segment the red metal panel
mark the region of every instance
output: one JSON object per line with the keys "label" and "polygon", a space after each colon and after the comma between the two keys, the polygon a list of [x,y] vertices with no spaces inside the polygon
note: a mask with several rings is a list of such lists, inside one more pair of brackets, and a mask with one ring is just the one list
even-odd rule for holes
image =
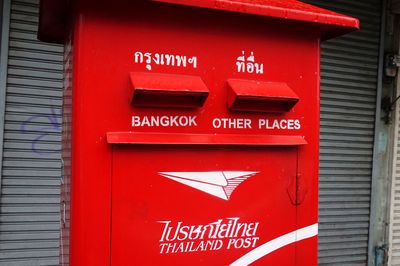
{"label": "red metal panel", "polygon": [[209,90],[200,77],[181,75],[162,74],[144,73],[131,73],[130,76],[133,87],[132,104],[139,106],[170,107],[194,108],[203,106],[209,94]]}
{"label": "red metal panel", "polygon": [[231,110],[236,111],[265,112],[277,112],[277,113],[289,111],[299,100],[298,96],[291,90],[287,84],[278,82],[263,82],[251,80],[236,80],[232,79],[228,81],[228,105]]}
{"label": "red metal panel", "polygon": [[326,24],[339,26],[340,28],[347,27],[349,32],[359,28],[359,22],[357,19],[330,11],[295,0],[225,0],[153,0],[153,1],[170,3],[184,5],[231,11],[236,12],[252,14],[285,19],[303,21],[322,24]]}
{"label": "red metal panel", "polygon": [[[71,184],[64,191],[71,191],[70,266],[164,265],[280,265],[317,266],[317,228],[319,109],[319,60],[320,28],[310,24],[284,20],[245,16],[232,12],[216,12],[205,9],[187,8],[150,2],[122,1],[88,1],[76,1],[71,32],[73,67],[72,89],[67,89],[64,118],[64,154],[71,154]],[[233,84],[237,97],[279,98],[300,99],[294,107],[284,113],[234,112],[226,106],[231,80],[251,80],[263,86],[248,94],[250,83]],[[203,105],[196,108],[172,108],[159,105],[154,107],[131,104],[133,85],[135,90],[184,94],[188,88],[195,94],[209,94]],[[204,232],[202,239],[187,239],[197,232]],[[186,104],[175,97],[176,107]],[[272,83],[278,86],[272,92],[267,92]],[[175,239],[171,233],[180,228]],[[232,232],[233,228],[239,228],[240,233]]]}
{"label": "red metal panel", "polygon": [[[74,118],[73,131],[71,257],[71,266],[109,265],[111,259],[115,266],[129,264],[130,257],[146,257],[148,262],[141,265],[157,265],[159,261],[171,262],[178,258],[185,262],[196,256],[191,265],[200,265],[216,256],[218,262],[225,260],[233,263],[255,248],[261,248],[269,241],[313,225],[317,222],[317,204],[311,199],[315,194],[318,164],[318,80],[316,75],[318,64],[318,40],[294,29],[288,35],[284,25],[260,26],[263,35],[247,32],[253,25],[232,31],[202,26],[195,31],[185,25],[199,20],[199,15],[193,14],[184,18],[179,17],[179,11],[157,9],[138,10],[128,19],[113,13],[119,23],[110,23],[109,19],[99,19],[97,14],[86,13],[77,23],[75,57]],[[262,240],[253,248],[224,251],[224,257],[217,252],[182,252],[178,254],[154,254],[149,248],[159,248],[160,230],[158,221],[161,217],[167,221],[182,222],[186,225],[205,225],[219,219],[238,217],[245,223],[259,222],[262,229],[257,236]],[[231,196],[239,199],[218,204],[218,198],[207,196],[208,206],[219,205],[209,216],[201,211],[203,194],[188,190],[182,204],[192,210],[191,215],[179,212],[178,197],[187,187],[165,186],[165,193],[175,196],[170,199],[152,194],[144,198],[138,198],[139,187],[157,184],[147,182],[159,176],[156,171],[180,172],[247,171],[261,169],[264,174],[254,177],[256,183],[246,189],[245,183]],[[230,135],[243,135],[239,141],[255,135],[269,135],[281,144],[282,138],[299,140],[297,136],[304,136],[308,144],[298,146],[298,150],[286,153],[283,145],[274,153],[256,146],[229,148],[216,145],[208,153],[198,150],[184,154],[186,144],[177,146],[180,151],[165,152],[169,147],[163,144],[161,149],[152,150],[146,145],[125,145],[126,152],[112,157],[112,146],[106,142],[106,132],[133,132],[151,139],[156,133],[171,134],[163,140],[168,141],[175,134],[201,134],[227,136],[226,141],[221,137],[219,141],[228,143]],[[132,86],[129,73],[142,71],[180,75],[199,76],[210,90],[208,99],[202,108],[184,110],[169,108],[143,108],[130,105]],[[228,79],[286,82],[301,100],[291,111],[281,114],[254,114],[230,112],[226,105]],[[308,248],[316,245],[315,231],[311,230],[311,242],[287,243],[284,248],[271,251],[259,260],[261,264],[275,265],[283,261],[289,265],[316,265],[316,248],[305,259],[295,262],[294,252],[304,246]],[[135,61],[136,52],[146,53],[198,57],[198,68],[152,63],[151,71],[146,69],[146,62]],[[240,64],[235,64],[245,48],[246,59],[254,51],[255,61],[264,64],[265,70],[263,74],[243,72]],[[304,201],[296,206],[297,184],[296,170],[291,176],[288,169],[296,169],[297,165],[306,165],[301,174],[304,178]],[[155,206],[158,201],[176,207],[138,221],[133,214],[145,215],[145,211],[158,212],[164,208]],[[295,219],[284,216],[288,209],[280,204],[283,200],[297,212]],[[265,195],[264,201],[260,202],[242,197],[249,194]],[[290,62],[295,53],[299,69],[276,62]],[[224,17],[207,17],[216,24],[226,21]],[[149,237],[144,243],[140,235],[130,238],[140,232],[146,233]],[[164,141],[159,138],[145,141],[157,143]],[[159,167],[168,161],[169,169]],[[251,216],[244,215],[246,210],[251,210]],[[224,206],[225,211],[215,215]],[[280,186],[272,190],[277,181]],[[168,116],[168,122],[160,122]],[[148,155],[140,153],[148,149]],[[268,197],[272,193],[276,193],[276,197]],[[148,207],[133,207],[141,204]],[[111,222],[111,209],[114,214]],[[174,18],[174,24],[168,24]]]}
{"label": "red metal panel", "polygon": [[[296,205],[292,204],[288,190],[296,175],[297,148],[293,147],[284,149],[268,148],[257,149],[221,147],[217,148],[204,146],[172,148],[153,146],[144,146],[140,150],[127,146],[114,147],[113,160],[113,173],[112,244],[111,266],[140,265],[230,265],[240,258],[245,261],[234,265],[296,265],[296,253],[295,238],[288,241],[276,241],[286,245],[280,250],[253,262],[257,256],[245,256],[250,252],[263,244],[296,230]],[[268,247],[260,254],[272,251]],[[161,152],[163,157],[153,155]],[[239,153],[241,160],[236,160]],[[135,169],[131,170],[134,161]]]}
{"label": "red metal panel", "polygon": [[177,134],[155,133],[118,132],[107,133],[107,142],[111,144],[142,144],[165,145],[234,145],[239,146],[243,145],[256,146],[279,146],[302,145],[307,144],[306,140],[301,136],[264,135],[248,135],[226,134]]}
{"label": "red metal panel", "polygon": [[[244,13],[280,18],[287,20],[303,21],[313,23],[325,25],[330,25],[330,27],[323,27],[319,28],[321,36],[324,40],[338,36],[359,29],[360,25],[357,19],[343,15],[294,0],[234,0],[236,1],[228,0],[151,0],[153,1],[200,7]],[[38,33],[39,40],[58,43],[63,43],[65,38],[65,33],[70,11],[70,1],[66,0],[40,0],[40,23]],[[85,2],[85,0],[79,2]]]}

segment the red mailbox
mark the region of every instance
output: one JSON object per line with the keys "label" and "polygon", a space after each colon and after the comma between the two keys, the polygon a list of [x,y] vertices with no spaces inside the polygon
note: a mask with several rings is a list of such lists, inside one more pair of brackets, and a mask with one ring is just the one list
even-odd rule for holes
{"label": "red mailbox", "polygon": [[358,29],[358,20],[293,0],[236,0],[95,1],[91,0],[75,1],[68,14],[67,34],[60,34],[54,22],[61,19],[64,11],[57,10],[54,0],[42,1],[40,35],[45,40],[66,39],[63,152],[64,170],[62,193],[61,263],[75,266],[175,265],[317,265],[317,225],[319,116],[319,75],[320,41]]}

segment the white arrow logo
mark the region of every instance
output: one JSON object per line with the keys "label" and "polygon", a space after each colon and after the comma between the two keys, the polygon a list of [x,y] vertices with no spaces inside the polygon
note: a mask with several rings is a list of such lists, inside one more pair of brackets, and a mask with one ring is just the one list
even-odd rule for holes
{"label": "white arrow logo", "polygon": [[209,172],[159,172],[160,175],[175,181],[207,193],[225,200],[228,200],[235,189],[243,182],[250,177],[258,173],[259,172],[239,171],[211,171]]}

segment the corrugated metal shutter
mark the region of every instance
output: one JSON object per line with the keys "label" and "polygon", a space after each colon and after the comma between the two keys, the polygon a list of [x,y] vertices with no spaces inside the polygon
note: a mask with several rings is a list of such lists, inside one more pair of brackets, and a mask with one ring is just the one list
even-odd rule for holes
{"label": "corrugated metal shutter", "polygon": [[389,241],[389,265],[394,265],[392,266],[400,265],[400,133],[400,103],[397,103],[396,110],[395,120],[396,119],[395,129],[396,127],[394,147],[395,148],[394,159],[394,163],[392,179],[391,200],[390,216]]}
{"label": "corrugated metal shutter", "polygon": [[334,1],[311,1],[315,4],[342,13],[354,16],[361,20],[361,31],[336,39],[324,43],[322,47],[321,72],[321,127],[319,217],[320,228],[319,237],[319,265],[366,265],[368,244],[372,166],[378,66],[380,34],[381,4],[380,0],[365,0],[361,1],[341,0]]}
{"label": "corrugated metal shutter", "polygon": [[59,213],[60,157],[60,147],[61,135],[60,131],[62,96],[62,89],[63,47],[58,45],[49,45],[37,41],[36,35],[38,20],[38,0],[12,0],[10,30],[6,106],[4,149],[0,214],[0,265],[59,265]]}

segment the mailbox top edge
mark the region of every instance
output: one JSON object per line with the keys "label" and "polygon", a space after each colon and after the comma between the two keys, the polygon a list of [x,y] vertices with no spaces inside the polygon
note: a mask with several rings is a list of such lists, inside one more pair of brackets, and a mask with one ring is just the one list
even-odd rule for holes
{"label": "mailbox top edge", "polygon": [[344,27],[355,30],[359,29],[360,24],[358,19],[321,8],[295,0],[225,0],[153,0],[151,1],[199,7],[236,12],[271,17],[322,24]]}
{"label": "mailbox top edge", "polygon": [[[261,16],[291,21],[305,22],[318,25],[322,40],[333,38],[348,33],[358,30],[360,27],[360,23],[358,19],[321,8],[295,0],[199,0],[144,0],[150,2],[160,2],[160,3],[195,7]],[[38,39],[46,42],[63,43],[67,30],[67,21],[68,13],[72,11],[69,7],[72,2],[71,0],[40,0],[40,13],[39,20]]]}

